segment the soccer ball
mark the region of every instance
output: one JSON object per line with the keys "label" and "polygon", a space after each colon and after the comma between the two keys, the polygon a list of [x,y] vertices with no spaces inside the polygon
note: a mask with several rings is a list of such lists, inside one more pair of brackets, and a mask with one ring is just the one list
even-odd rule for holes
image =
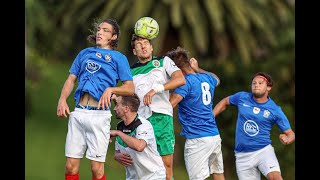
{"label": "soccer ball", "polygon": [[146,38],[150,40],[156,38],[159,32],[159,26],[156,20],[150,17],[141,17],[135,24],[134,31],[136,35],[141,37]]}

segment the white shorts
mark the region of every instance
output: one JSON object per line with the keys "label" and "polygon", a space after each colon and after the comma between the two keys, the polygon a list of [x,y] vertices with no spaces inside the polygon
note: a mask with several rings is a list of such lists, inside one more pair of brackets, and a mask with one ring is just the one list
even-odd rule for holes
{"label": "white shorts", "polygon": [[237,173],[239,180],[260,180],[261,178],[260,172],[266,177],[268,173],[275,171],[281,172],[279,164],[272,145],[270,144],[265,147],[259,150],[252,152],[243,152],[235,153],[236,161],[236,165]]}
{"label": "white shorts", "polygon": [[65,149],[65,153],[66,157],[78,158],[82,158],[85,152],[88,159],[100,162],[105,162],[108,147],[109,143],[110,134],[111,112],[108,110],[90,110],[78,108],[74,108],[76,109],[70,113],[68,125],[68,131],[66,139]]}
{"label": "white shorts", "polygon": [[219,134],[215,136],[211,136],[199,138],[186,139],[184,151],[184,158],[187,171],[190,180],[201,180],[205,179],[211,175],[209,174],[218,173],[223,173],[224,171],[223,158],[221,148],[221,139]]}

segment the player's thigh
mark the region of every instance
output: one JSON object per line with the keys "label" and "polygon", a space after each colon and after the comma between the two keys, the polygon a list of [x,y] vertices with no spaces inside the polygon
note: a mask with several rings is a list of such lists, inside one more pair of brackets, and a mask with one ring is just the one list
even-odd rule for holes
{"label": "player's thigh", "polygon": [[209,162],[210,174],[217,173],[222,174],[220,173],[224,173],[224,169],[223,156],[221,146],[221,140],[220,135],[219,135],[211,137],[214,139],[213,151],[210,156],[209,158]]}
{"label": "player's thigh", "polygon": [[212,136],[208,137],[200,138],[187,139],[185,143],[184,154],[185,163],[188,175],[189,175],[189,179],[204,179],[210,175],[209,168],[209,161],[210,157],[215,149],[215,143],[212,137]]}
{"label": "player's thigh", "polygon": [[258,157],[259,161],[259,163],[258,167],[262,174],[266,177],[268,176],[266,175],[272,172],[279,172],[271,175],[277,177],[277,175],[280,175],[280,166],[275,153],[274,148],[270,145],[268,145],[261,151]]}

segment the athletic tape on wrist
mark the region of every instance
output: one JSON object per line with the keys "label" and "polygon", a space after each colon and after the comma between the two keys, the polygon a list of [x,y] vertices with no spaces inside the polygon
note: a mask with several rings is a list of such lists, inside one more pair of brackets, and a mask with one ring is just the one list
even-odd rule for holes
{"label": "athletic tape on wrist", "polygon": [[164,90],[164,86],[161,84],[159,85],[154,88],[153,88],[156,93],[162,93]]}

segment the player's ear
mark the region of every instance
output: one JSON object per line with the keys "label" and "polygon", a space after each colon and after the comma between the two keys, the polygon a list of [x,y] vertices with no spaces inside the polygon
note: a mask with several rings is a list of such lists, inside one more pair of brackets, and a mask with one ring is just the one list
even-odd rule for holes
{"label": "player's ear", "polygon": [[272,87],[271,86],[267,86],[267,91],[271,91]]}
{"label": "player's ear", "polygon": [[133,49],[133,54],[136,55],[136,51],[137,50]]}
{"label": "player's ear", "polygon": [[118,35],[116,34],[114,34],[111,39],[114,40],[116,40],[118,37]]}

